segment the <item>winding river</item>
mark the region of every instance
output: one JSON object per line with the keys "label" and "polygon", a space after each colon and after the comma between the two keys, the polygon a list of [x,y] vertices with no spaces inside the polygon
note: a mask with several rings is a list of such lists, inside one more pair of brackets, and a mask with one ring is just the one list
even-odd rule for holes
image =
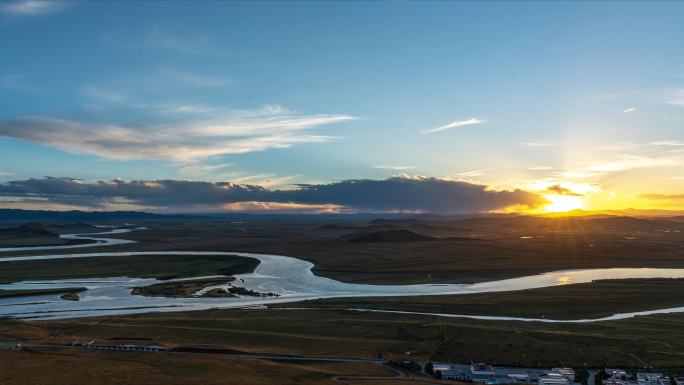
{"label": "winding river", "polygon": [[[684,278],[684,269],[623,268],[571,270],[554,272],[502,280],[470,284],[375,285],[345,283],[312,274],[313,264],[296,258],[278,255],[232,252],[157,251],[153,252],[112,252],[0,257],[0,263],[15,261],[145,255],[217,255],[253,257],[261,261],[253,273],[236,275],[235,284],[254,291],[278,293],[278,297],[257,297],[243,296],[235,298],[168,298],[131,295],[131,287],[159,284],[160,280],[124,277],[92,278],[46,281],[26,281],[0,285],[0,289],[15,290],[79,287],[88,288],[80,294],[80,301],[65,301],[57,294],[8,298],[0,298],[0,315],[25,319],[57,319],[162,312],[202,310],[216,308],[243,308],[323,298],[385,296],[440,295],[509,291],[545,287],[570,283],[582,283],[600,279],[655,278]],[[622,319],[643,315],[678,312],[684,312],[684,307],[616,314],[599,319],[559,320],[536,318],[504,317],[393,311],[365,309],[351,309],[360,311],[470,318],[474,319],[582,323]],[[127,240],[102,238],[104,234],[118,234],[130,231],[126,229],[114,229],[104,233],[73,235],[65,235],[61,237],[94,240],[98,243],[73,245],[20,248],[0,248],[0,252],[62,249],[112,245],[135,242]]]}

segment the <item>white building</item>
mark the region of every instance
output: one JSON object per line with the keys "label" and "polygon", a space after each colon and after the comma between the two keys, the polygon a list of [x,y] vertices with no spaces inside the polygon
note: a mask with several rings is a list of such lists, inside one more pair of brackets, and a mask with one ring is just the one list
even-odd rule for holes
{"label": "white building", "polygon": [[507,369],[506,372],[507,377],[508,377],[515,383],[521,383],[528,384],[531,382],[529,374],[523,370]]}
{"label": "white building", "polygon": [[648,373],[641,372],[637,373],[637,381],[640,383],[650,383],[657,384],[662,377],[664,377],[662,373]]}
{"label": "white building", "polygon": [[538,385],[568,385],[570,382],[566,377],[559,373],[550,372],[545,375],[539,377]]}
{"label": "white building", "polygon": [[575,380],[575,371],[571,368],[553,368],[551,373],[557,373],[563,376],[568,379],[569,382],[574,382]]}

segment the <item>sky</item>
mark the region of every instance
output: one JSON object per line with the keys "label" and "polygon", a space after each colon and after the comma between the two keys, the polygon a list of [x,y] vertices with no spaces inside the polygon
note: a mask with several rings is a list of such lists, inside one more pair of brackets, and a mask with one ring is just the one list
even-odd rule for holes
{"label": "sky", "polygon": [[550,211],[620,209],[684,209],[684,2],[627,1],[583,2],[428,2],[424,1],[332,2],[191,2],[173,1],[98,2],[25,0],[0,2],[0,207],[54,209],[144,209],[156,211],[411,212]]}

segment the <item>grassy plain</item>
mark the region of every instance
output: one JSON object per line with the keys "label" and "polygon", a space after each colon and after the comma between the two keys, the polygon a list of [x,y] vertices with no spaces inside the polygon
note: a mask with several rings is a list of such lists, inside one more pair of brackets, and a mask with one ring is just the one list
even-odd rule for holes
{"label": "grassy plain", "polygon": [[174,346],[219,346],[243,351],[326,356],[337,356],[467,362],[471,360],[530,366],[585,366],[600,367],[605,365],[628,367],[635,366],[684,367],[684,315],[678,314],[641,317],[626,320],[584,324],[556,324],[529,322],[487,321],[426,316],[366,313],[327,309],[313,310],[282,310],[223,310],[54,321],[26,322],[7,320],[0,322],[0,340],[7,341],[27,340],[36,342],[65,343],[85,339],[154,342]]}
{"label": "grassy plain", "polygon": [[79,233],[92,233],[105,231],[96,227],[81,223],[66,225],[49,225],[38,223],[28,223],[16,227],[10,226],[0,226],[0,247],[20,247],[43,246],[55,246],[92,243],[92,241],[87,240],[67,239],[63,239],[59,237],[60,234]]}
{"label": "grassy plain", "polygon": [[17,297],[30,296],[52,294],[62,294],[77,293],[86,290],[86,288],[80,287],[74,288],[66,288],[44,289],[13,290],[0,290],[0,298]]}
{"label": "grassy plain", "polygon": [[[163,221],[144,223],[150,229],[117,236],[136,240],[140,243],[107,247],[78,249],[82,252],[140,250],[145,251],[168,250],[229,251],[258,252],[295,256],[314,262],[316,274],[348,282],[384,284],[478,282],[566,269],[624,267],[684,267],[684,222],[677,218],[665,219],[643,219],[624,217],[568,217],[555,218],[505,217],[454,219],[425,218],[399,221],[338,220],[331,218],[292,219],[254,218],[243,221]],[[444,239],[439,241],[349,242],[350,234],[370,233],[401,229],[419,234]],[[75,251],[57,250],[53,253],[71,253]]]}
{"label": "grassy plain", "polygon": [[[393,310],[438,313],[503,316],[557,319],[594,319],[620,313],[684,306],[684,279],[625,279],[623,280],[604,280],[588,283],[564,285],[544,288],[505,292],[434,296],[341,298],[313,300],[299,303],[302,307],[313,308],[351,308]],[[291,307],[291,304],[283,304],[276,307]]]}
{"label": "grassy plain", "polygon": [[185,298],[190,297],[195,293],[200,290],[207,287],[225,284],[234,280],[232,277],[220,278],[222,279],[212,278],[207,278],[165,282],[141,287],[137,287],[133,289],[132,293],[136,295],[140,295],[156,297],[178,297]]}
{"label": "grassy plain", "polygon": [[258,260],[251,258],[218,255],[214,256],[203,256],[148,255],[144,256],[126,256],[62,259],[27,261],[16,261],[0,263],[0,283],[8,283],[26,280],[41,280],[124,276],[140,278],[148,278],[171,279],[187,277],[218,275],[228,275],[251,272],[258,264]]}
{"label": "grassy plain", "polygon": [[[318,385],[323,384],[365,384],[358,381],[330,381],[333,376],[348,375],[393,376],[394,372],[377,365],[362,363],[349,363],[279,362],[254,359],[243,359],[214,355],[113,352],[103,352],[71,349],[60,350],[0,351],[0,385],[27,385],[40,384],[63,385],[122,385],[126,384],[209,385],[304,384]],[[417,382],[406,382],[405,384],[417,384]],[[375,381],[367,383],[379,383]]]}
{"label": "grassy plain", "polygon": [[[0,321],[0,339],[68,343],[78,338],[154,341],[170,345],[219,346],[254,352],[446,361],[483,361],[537,366],[684,366],[684,314],[648,316],[624,320],[586,324],[557,324],[532,322],[486,321],[428,316],[352,312],[340,308],[363,307],[414,311],[561,318],[599,317],[614,313],[684,305],[684,284],[682,280],[631,280],[603,282],[505,293],[434,297],[341,299],[292,304],[283,307],[313,307],[317,309],[220,310],[53,321]],[[607,217],[571,218],[498,217],[455,220],[347,221],[341,225],[335,219],[162,222],[145,223],[151,229],[119,235],[140,243],[98,248],[83,248],[77,252],[182,250],[263,252],[296,256],[315,262],[317,274],[352,282],[377,283],[470,282],[513,277],[561,269],[623,267],[684,267],[684,223],[679,219],[647,219]],[[203,257],[139,257],[0,263],[0,281],[115,275],[168,277],[226,274],[226,263],[240,259]],[[440,241],[349,242],[349,234],[402,229],[435,238]]]}

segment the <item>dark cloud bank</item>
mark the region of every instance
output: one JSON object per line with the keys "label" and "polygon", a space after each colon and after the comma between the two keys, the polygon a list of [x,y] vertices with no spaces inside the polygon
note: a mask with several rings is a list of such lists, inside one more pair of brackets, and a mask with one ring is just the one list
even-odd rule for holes
{"label": "dark cloud bank", "polygon": [[147,181],[116,181],[87,183],[76,179],[45,177],[47,178],[12,181],[0,184],[0,196],[11,197],[19,201],[45,201],[55,204],[65,204],[104,209],[121,202],[130,203],[152,209],[174,211],[193,207],[220,208],[224,205],[245,202],[264,202],[305,205],[332,205],[341,206],[348,210],[361,211],[417,211],[435,213],[481,212],[497,210],[513,206],[535,207],[546,202],[540,195],[521,190],[505,191],[491,191],[485,186],[459,181],[452,181],[433,178],[410,178],[396,177],[384,180],[349,180],[329,184],[299,185],[290,190],[271,190],[258,186],[233,184],[229,182],[210,183],[206,182],[169,180]]}

